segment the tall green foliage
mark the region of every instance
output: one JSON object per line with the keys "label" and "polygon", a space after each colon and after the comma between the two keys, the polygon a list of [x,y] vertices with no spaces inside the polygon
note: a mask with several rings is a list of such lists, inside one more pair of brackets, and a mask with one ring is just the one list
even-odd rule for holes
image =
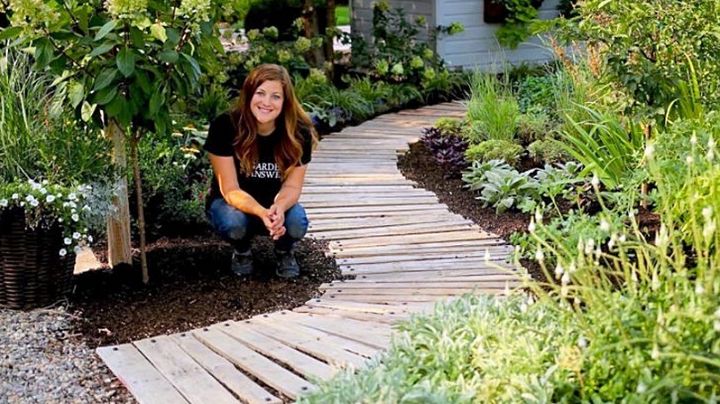
{"label": "tall green foliage", "polygon": [[471,143],[478,143],[483,140],[490,139],[512,141],[517,130],[519,115],[519,109],[517,101],[506,84],[501,82],[493,75],[477,72],[472,77],[470,86],[471,97],[468,103],[468,117],[474,130],[466,131],[468,139]]}
{"label": "tall green foliage", "polygon": [[37,180],[48,180],[52,183],[61,184],[87,183],[100,179],[108,179],[108,166],[106,159],[109,147],[98,131],[93,131],[88,126],[76,124],[74,120],[68,119],[64,105],[53,100],[52,77],[42,72],[35,71],[32,67],[32,60],[29,55],[11,48],[5,48],[0,54],[0,183],[23,182],[30,179]]}
{"label": "tall green foliage", "polygon": [[568,37],[573,40],[584,39],[590,44],[600,44],[609,68],[610,78],[621,83],[634,98],[638,106],[650,106],[645,112],[654,113],[654,108],[667,106],[676,96],[674,83],[683,80],[687,65],[687,55],[696,58],[699,66],[698,73],[699,81],[703,83],[702,96],[705,101],[717,106],[720,99],[717,89],[720,82],[720,67],[717,56],[720,52],[720,29],[717,23],[717,16],[720,11],[720,4],[715,0],[694,0],[690,1],[658,0],[622,1],[589,0],[579,3],[576,9],[578,13],[577,23],[569,25]]}

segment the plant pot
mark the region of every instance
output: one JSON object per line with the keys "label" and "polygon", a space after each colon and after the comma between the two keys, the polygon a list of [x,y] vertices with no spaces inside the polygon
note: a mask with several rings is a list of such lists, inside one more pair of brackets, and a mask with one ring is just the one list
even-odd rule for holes
{"label": "plant pot", "polygon": [[[483,7],[484,5],[483,14],[483,19],[485,23],[501,23],[505,22],[509,15],[508,9],[498,0],[484,0]],[[542,4],[544,0],[530,0],[531,4],[534,8],[539,8]]]}
{"label": "plant pot", "polygon": [[63,238],[62,229],[56,224],[49,226],[40,225],[35,229],[26,229],[25,213],[23,208],[13,208],[0,211],[0,307],[25,310],[49,305],[59,300],[70,291],[75,259],[75,254],[71,251],[62,258],[58,253],[63,246]]}
{"label": "plant pot", "polygon": [[509,13],[506,7],[502,3],[491,0],[483,0],[483,19],[485,23],[503,23],[507,18]]}

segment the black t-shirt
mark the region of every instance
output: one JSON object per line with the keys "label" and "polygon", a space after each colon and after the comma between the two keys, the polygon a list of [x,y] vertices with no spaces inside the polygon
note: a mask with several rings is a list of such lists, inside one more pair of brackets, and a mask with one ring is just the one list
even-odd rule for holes
{"label": "black t-shirt", "polygon": [[[282,128],[278,127],[274,132],[266,136],[256,136],[259,160],[250,176],[244,175],[240,169],[240,162],[237,156],[233,145],[237,130],[229,114],[225,113],[219,116],[211,123],[204,148],[208,152],[218,156],[233,156],[239,185],[241,189],[249,194],[261,205],[268,208],[274,203],[274,199],[282,186],[282,176],[276,164],[274,157],[275,148],[279,146]],[[302,146],[302,154],[300,162],[303,166],[311,161],[312,145],[312,136],[307,130],[300,130]],[[211,189],[208,198],[208,202],[222,197],[216,176],[214,176]]]}

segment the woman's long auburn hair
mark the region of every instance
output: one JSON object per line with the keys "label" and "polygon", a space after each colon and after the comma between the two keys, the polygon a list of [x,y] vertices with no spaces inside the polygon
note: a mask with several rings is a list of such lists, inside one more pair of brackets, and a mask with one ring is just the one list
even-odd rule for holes
{"label": "woman's long auburn hair", "polygon": [[296,97],[290,76],[284,67],[274,64],[261,64],[251,71],[244,82],[240,96],[230,112],[231,119],[236,126],[237,132],[233,145],[241,166],[241,171],[247,176],[251,175],[253,170],[259,159],[259,153],[256,141],[258,136],[257,121],[251,110],[251,100],[258,87],[267,81],[279,81],[282,86],[284,99],[281,113],[276,120],[276,128],[283,129],[282,137],[274,153],[275,161],[284,180],[289,169],[299,163],[303,152],[300,133],[301,128],[311,135],[313,149],[317,143],[317,136],[311,120]]}

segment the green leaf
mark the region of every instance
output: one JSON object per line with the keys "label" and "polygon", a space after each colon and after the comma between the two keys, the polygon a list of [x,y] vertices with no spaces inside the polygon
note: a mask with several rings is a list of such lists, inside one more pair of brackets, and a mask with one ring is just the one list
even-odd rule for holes
{"label": "green leaf", "polygon": [[180,36],[177,30],[173,28],[166,28],[166,32],[168,44],[174,47],[178,44],[180,40]]}
{"label": "green leaf", "polygon": [[34,55],[36,64],[39,68],[43,68],[47,66],[50,62],[52,58],[53,54],[52,45],[48,39],[43,38],[36,41],[35,48],[35,53]]}
{"label": "green leaf", "polygon": [[115,78],[117,71],[116,69],[109,68],[104,70],[98,75],[96,79],[93,87],[93,91],[97,91],[102,89],[110,85]]}
{"label": "green leaf", "polygon": [[151,83],[148,78],[146,72],[139,68],[136,72],[136,82],[139,86],[144,94],[149,95],[152,91],[152,87]]}
{"label": "green leaf", "polygon": [[113,49],[114,45],[115,44],[107,42],[95,48],[90,52],[89,57],[95,57],[103,54],[106,53],[112,49]]}
{"label": "green leaf", "polygon": [[132,75],[135,69],[135,56],[129,48],[125,47],[118,54],[116,58],[116,62],[118,69],[123,75],[123,76],[128,77]]}
{"label": "green leaf", "polygon": [[156,115],[165,101],[165,93],[164,95],[165,88],[158,86],[153,93],[149,103],[149,111],[152,116]]}
{"label": "green leaf", "polygon": [[91,119],[96,107],[95,103],[91,105],[88,101],[84,101],[81,110],[81,117],[84,122],[88,122]]}
{"label": "green leaf", "polygon": [[164,43],[167,41],[168,37],[165,29],[163,25],[159,23],[154,23],[156,24],[151,25],[150,30],[152,36],[157,39]]}
{"label": "green leaf", "polygon": [[97,34],[95,34],[95,40],[98,41],[102,39],[113,30],[114,30],[117,25],[117,20],[110,20],[101,27]]}
{"label": "green leaf", "polygon": [[0,31],[0,41],[17,38],[16,37],[22,32],[22,27],[8,27]]}
{"label": "green leaf", "polygon": [[159,53],[158,54],[158,59],[163,62],[167,63],[172,64],[176,63],[179,57],[178,53],[176,51],[172,50],[167,50]]}
{"label": "green leaf", "polygon": [[82,101],[84,97],[84,85],[81,83],[76,81],[72,81],[69,86],[68,90],[68,94],[70,102],[73,108],[76,108]]}
{"label": "green leaf", "polygon": [[95,94],[94,100],[97,105],[105,105],[109,103],[114,99],[117,94],[117,87],[106,87],[105,89],[101,90]]}
{"label": "green leaf", "polygon": [[145,46],[145,40],[144,33],[139,29],[135,27],[131,27],[130,32],[130,36],[131,42],[133,46],[134,47],[138,49],[146,47]]}
{"label": "green leaf", "polygon": [[117,25],[118,21],[116,20],[111,20],[102,26],[97,33],[94,38],[97,42],[103,38],[114,29]]}

